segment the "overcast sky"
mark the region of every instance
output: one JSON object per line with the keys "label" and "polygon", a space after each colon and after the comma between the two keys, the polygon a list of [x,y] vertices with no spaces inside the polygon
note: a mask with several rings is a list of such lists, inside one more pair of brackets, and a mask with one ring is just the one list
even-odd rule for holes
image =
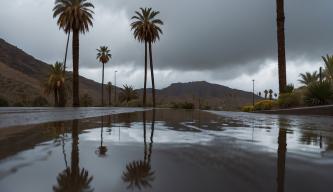
{"label": "overcast sky", "polygon": [[[217,83],[244,90],[252,90],[252,79],[256,79],[256,91],[262,91],[268,89],[278,90],[275,0],[90,0],[95,6],[94,25],[90,32],[85,35],[80,36],[80,74],[97,81],[101,81],[101,65],[96,59],[96,48],[102,45],[110,46],[113,57],[106,67],[106,81],[114,81],[114,71],[117,70],[117,84],[129,84],[139,88],[143,86],[144,46],[134,40],[130,27],[130,19],[139,7],[150,7],[161,12],[159,16],[166,24],[162,27],[164,33],[159,42],[153,46],[154,62],[157,88],[163,88],[174,82],[184,82],[205,80],[210,82]],[[333,18],[332,14],[333,0],[287,0],[285,5],[286,19],[287,80],[297,86],[298,73],[317,70],[322,65],[321,55],[333,54]],[[0,15],[0,37],[22,49],[37,58],[51,64],[57,61],[62,61],[64,56],[66,36],[56,25],[56,20],[52,18],[52,9],[54,5],[54,0],[1,0]],[[71,51],[69,62],[71,67]]]}

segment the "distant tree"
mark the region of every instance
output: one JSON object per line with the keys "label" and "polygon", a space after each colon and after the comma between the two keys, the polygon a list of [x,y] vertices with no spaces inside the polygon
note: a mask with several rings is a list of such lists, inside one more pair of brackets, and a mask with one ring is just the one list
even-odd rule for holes
{"label": "distant tree", "polygon": [[53,18],[58,17],[57,23],[61,30],[62,29],[67,33],[72,32],[73,36],[72,42],[73,68],[73,107],[79,107],[80,104],[79,99],[79,34],[82,33],[84,34],[89,31],[89,27],[93,25],[92,21],[94,12],[92,10],[94,7],[94,5],[86,0],[56,0],[55,5],[53,9]]}
{"label": "distant tree", "polygon": [[274,97],[277,98],[278,94],[277,96],[277,93],[274,93]]}
{"label": "distant tree", "polygon": [[272,100],[272,95],[273,97],[272,93],[273,95],[273,90],[271,88],[269,91],[269,99]]}
{"label": "distant tree", "polygon": [[305,73],[301,73],[300,76],[301,79],[297,80],[304,85],[308,86],[310,84],[318,81],[319,79],[319,73],[318,75],[317,71],[316,71],[312,73],[307,72]]}
{"label": "distant tree", "polygon": [[269,90],[265,90],[264,89],[265,99],[267,99],[268,91]]}
{"label": "distant tree", "polygon": [[55,64],[51,66],[50,71],[48,75],[47,81],[44,85],[44,92],[47,96],[53,93],[54,97],[54,104],[57,108],[60,104],[60,89],[64,83],[65,79],[63,71],[63,64],[59,62],[56,62]]}
{"label": "distant tree", "polygon": [[128,106],[128,102],[132,100],[133,99],[137,99],[138,97],[137,93],[132,86],[124,85],[123,84],[124,89],[121,92],[119,96],[120,101],[124,102],[124,100],[127,104]]}
{"label": "distant tree", "polygon": [[103,108],[104,106],[104,65],[109,62],[109,61],[112,57],[110,53],[110,51],[108,47],[106,46],[101,46],[100,49],[97,49],[98,53],[97,54],[97,59],[101,62],[103,67],[102,70],[102,89],[101,93],[102,91],[101,104]]}
{"label": "distant tree", "polygon": [[259,97],[261,97],[262,93],[260,92],[258,93]]}

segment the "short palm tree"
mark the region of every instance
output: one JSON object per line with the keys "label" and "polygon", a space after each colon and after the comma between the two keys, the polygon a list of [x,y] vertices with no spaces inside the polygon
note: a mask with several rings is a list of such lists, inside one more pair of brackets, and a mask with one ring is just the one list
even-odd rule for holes
{"label": "short palm tree", "polygon": [[152,86],[153,102],[153,106],[154,108],[156,103],[155,100],[156,100],[155,85],[153,68],[152,47],[152,43],[154,43],[158,40],[160,39],[160,34],[162,34],[163,33],[160,27],[164,23],[159,19],[154,18],[161,12],[157,11],[153,11],[152,8],[140,8],[141,12],[137,11],[136,10],[136,15],[132,17],[133,23],[131,23],[131,27],[134,32],[134,37],[140,42],[145,42],[145,70],[144,89],[143,104],[145,107],[146,103],[146,90],[147,68],[147,43],[149,46],[149,54],[150,62],[151,76]]}
{"label": "short palm tree", "polygon": [[44,88],[44,92],[47,96],[51,94],[53,91],[54,99],[54,104],[55,106],[59,106],[60,104],[60,90],[64,83],[65,79],[63,72],[63,64],[59,62],[56,62],[53,66],[52,64],[50,71],[48,75],[47,81],[45,84]]}
{"label": "short palm tree", "polygon": [[302,79],[297,80],[301,83],[307,86],[311,84],[312,83],[317,82],[319,78],[319,73],[318,75],[317,71],[316,71],[312,73],[309,72],[303,73],[300,74],[300,78]]}
{"label": "short palm tree", "polygon": [[127,104],[128,106],[128,102],[134,99],[137,99],[138,97],[137,93],[132,86],[124,85],[123,84],[124,89],[121,92],[119,96],[119,97],[122,102],[125,101]]}
{"label": "short palm tree", "polygon": [[53,9],[53,17],[58,17],[57,23],[61,30],[62,29],[67,33],[72,32],[73,36],[72,46],[73,64],[73,107],[79,107],[80,104],[79,99],[79,33],[85,33],[89,31],[89,27],[93,25],[92,21],[94,12],[92,10],[94,7],[94,5],[86,0],[55,0],[55,6]]}
{"label": "short palm tree", "polygon": [[102,94],[101,105],[104,106],[104,65],[109,62],[109,61],[112,57],[112,55],[110,53],[110,49],[106,46],[101,46],[100,49],[97,49],[98,53],[97,54],[97,59],[101,62],[103,66],[102,71]]}
{"label": "short palm tree", "polygon": [[269,91],[269,99],[272,100],[273,94],[273,90],[271,88]]}
{"label": "short palm tree", "polygon": [[265,90],[264,89],[265,99],[267,99],[268,91],[269,90]]}
{"label": "short palm tree", "polygon": [[327,55],[326,57],[322,57],[323,61],[324,60],[326,68],[325,69],[325,74],[328,80],[329,79],[331,81],[333,81],[333,56],[331,56]]}

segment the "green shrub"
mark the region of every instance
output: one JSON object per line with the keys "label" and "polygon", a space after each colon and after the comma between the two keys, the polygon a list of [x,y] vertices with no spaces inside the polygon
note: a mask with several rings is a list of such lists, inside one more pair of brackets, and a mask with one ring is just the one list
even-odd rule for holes
{"label": "green shrub", "polygon": [[285,88],[285,93],[292,93],[294,90],[294,85],[292,84],[287,84]]}
{"label": "green shrub", "polygon": [[313,83],[308,86],[304,97],[304,102],[309,105],[321,105],[328,104],[332,102],[333,95],[333,91],[332,84],[331,82],[326,80],[327,81],[317,82]]}
{"label": "green shrub", "polygon": [[242,111],[245,112],[253,112],[254,111],[254,107],[251,105],[247,106],[242,107]]}
{"label": "green shrub", "polygon": [[294,93],[288,93],[280,94],[279,98],[278,99],[278,103],[280,107],[281,108],[285,108],[296,107],[301,105],[301,97],[300,93],[292,92]]}
{"label": "green shrub", "polygon": [[135,99],[130,101],[129,101],[127,105],[129,107],[142,107],[143,106],[142,102],[143,101],[139,99]]}
{"label": "green shrub", "polygon": [[0,97],[0,107],[8,107],[9,105],[8,101],[5,99]]}
{"label": "green shrub", "polygon": [[257,111],[266,110],[270,110],[276,107],[277,106],[277,102],[273,100],[264,100],[257,102],[254,106],[254,110]]}
{"label": "green shrub", "polygon": [[35,107],[44,107],[49,106],[49,103],[46,98],[42,97],[43,96],[39,96],[37,97],[33,100],[32,105]]}
{"label": "green shrub", "polygon": [[194,109],[194,104],[189,102],[181,102],[177,103],[173,102],[172,104],[171,102],[171,107],[177,109]]}
{"label": "green shrub", "polygon": [[89,107],[93,105],[93,99],[89,94],[85,94],[81,97],[80,101],[80,105],[83,107]]}

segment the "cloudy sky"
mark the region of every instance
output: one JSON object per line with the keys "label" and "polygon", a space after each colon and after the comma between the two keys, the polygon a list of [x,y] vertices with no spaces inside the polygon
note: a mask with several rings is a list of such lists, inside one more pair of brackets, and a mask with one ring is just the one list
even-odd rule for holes
{"label": "cloudy sky", "polygon": [[[204,80],[248,91],[252,89],[252,79],[256,79],[256,91],[267,89],[278,90],[275,8],[275,0],[108,0],[90,0],[95,6],[94,27],[85,35],[80,37],[80,74],[97,81],[101,81],[101,66],[96,59],[96,49],[101,45],[110,46],[113,58],[106,66],[106,81],[114,81],[114,71],[117,70],[117,82],[121,84],[130,84],[138,88],[143,87],[144,46],[134,40],[130,27],[130,19],[139,7],[151,7],[161,12],[159,16],[166,24],[162,27],[164,33],[160,41],[153,48],[156,80],[157,88],[163,88],[174,82],[184,82]],[[287,80],[297,86],[298,73],[317,70],[323,64],[320,56],[333,53],[333,31],[332,0],[288,0],[285,5],[286,19]],[[54,5],[54,0],[1,0],[0,15],[0,37],[24,50],[35,57],[48,63],[52,63],[63,60],[66,36],[56,25],[56,20],[52,18],[52,9]]]}

